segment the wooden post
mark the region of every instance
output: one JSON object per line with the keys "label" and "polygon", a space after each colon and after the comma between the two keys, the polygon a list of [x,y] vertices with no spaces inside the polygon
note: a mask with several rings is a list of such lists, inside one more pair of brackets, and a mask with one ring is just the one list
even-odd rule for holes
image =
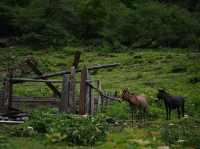
{"label": "wooden post", "polygon": [[71,74],[70,89],[69,104],[71,108],[71,112],[75,113],[76,111],[76,102],[75,97],[76,83],[76,71],[75,67],[71,67]]}
{"label": "wooden post", "polygon": [[91,89],[89,85],[87,83],[88,80],[90,80],[90,75],[88,71],[88,68],[87,70],[87,80],[85,80],[86,90],[86,102],[85,106],[86,110],[86,113],[89,114],[91,113]]}
{"label": "wooden post", "polygon": [[60,111],[63,112],[68,112],[68,106],[69,92],[69,83],[68,85],[69,82],[67,76],[67,74],[64,74],[63,77],[63,82],[62,93],[61,100]]}
{"label": "wooden post", "polygon": [[[99,92],[98,99],[98,104],[97,109],[100,110],[102,105],[102,99],[100,94]],[[99,79],[97,82],[97,87],[101,92],[101,83]]]}
{"label": "wooden post", "polygon": [[94,114],[95,112],[95,103],[93,95],[93,91],[91,87],[89,89],[89,94],[90,98],[89,96],[90,102],[90,114]]}
{"label": "wooden post", "polygon": [[0,100],[1,103],[0,104],[2,107],[5,105],[6,97],[6,93],[5,95],[6,89],[6,80],[4,80],[3,83],[3,88],[2,92],[0,96],[1,100],[0,98],[1,102]]}
{"label": "wooden post", "polygon": [[88,89],[86,82],[88,79],[88,68],[87,70],[86,66],[84,66],[81,72],[81,76],[80,91],[80,96],[79,111],[80,115],[82,115],[86,114],[87,110],[87,106],[85,105],[87,105]]}
{"label": "wooden post", "polygon": [[11,82],[13,75],[13,71],[14,70],[10,69],[8,71],[7,86],[6,84],[7,88],[6,91],[7,89],[7,96],[8,106],[8,110],[12,108],[12,99],[13,87],[12,80]]}
{"label": "wooden post", "polygon": [[74,56],[74,61],[72,67],[73,65],[75,69],[79,67],[78,66],[80,61],[81,52],[80,51],[76,51],[76,52]]}

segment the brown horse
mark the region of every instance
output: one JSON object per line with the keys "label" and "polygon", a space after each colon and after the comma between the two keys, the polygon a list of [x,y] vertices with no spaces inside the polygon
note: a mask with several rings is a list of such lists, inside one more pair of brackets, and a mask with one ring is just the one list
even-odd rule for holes
{"label": "brown horse", "polygon": [[135,95],[134,93],[130,93],[128,89],[126,88],[124,89],[123,90],[121,96],[122,99],[128,102],[132,110],[132,121],[133,119],[133,112],[138,113],[138,112],[142,114],[143,118],[145,118],[145,114],[147,110],[148,104],[145,97],[141,95]]}

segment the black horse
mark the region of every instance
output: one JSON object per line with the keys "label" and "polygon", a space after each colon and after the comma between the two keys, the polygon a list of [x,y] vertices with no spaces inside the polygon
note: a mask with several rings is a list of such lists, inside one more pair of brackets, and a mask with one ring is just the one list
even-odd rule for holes
{"label": "black horse", "polygon": [[180,96],[173,96],[168,93],[164,90],[158,90],[157,99],[158,97],[157,101],[161,101],[163,98],[164,102],[166,111],[166,114],[167,118],[165,119],[169,120],[171,116],[171,110],[173,109],[177,109],[178,117],[179,119],[180,117],[181,113],[183,118],[184,116],[184,98]]}

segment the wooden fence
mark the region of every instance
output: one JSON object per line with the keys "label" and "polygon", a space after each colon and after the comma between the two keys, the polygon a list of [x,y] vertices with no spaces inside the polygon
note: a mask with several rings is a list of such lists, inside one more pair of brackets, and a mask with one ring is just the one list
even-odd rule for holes
{"label": "wooden fence", "polygon": [[[31,106],[31,107],[48,105],[58,107],[61,112],[72,113],[77,113],[77,111],[80,115],[89,114],[94,114],[98,109],[104,105],[106,105],[114,100],[118,100],[113,94],[102,91],[101,83],[99,79],[94,81],[92,80],[89,72],[92,68],[87,68],[85,65],[81,70],[81,77],[80,81],[76,81],[76,73],[80,71],[75,69],[75,67],[71,67],[71,70],[69,71],[66,70],[61,72],[52,74],[44,75],[30,62],[28,62],[29,64],[37,75],[41,75],[39,77],[31,78],[17,78],[13,76],[12,70],[9,70],[6,78],[4,82],[4,90],[0,99],[0,104],[8,109],[8,110],[17,105],[26,104]],[[55,96],[56,97],[18,97],[14,96],[13,89],[16,84],[22,84],[26,82],[44,83],[51,89]],[[116,64],[112,65],[107,65],[92,67],[95,69],[109,67],[117,66]],[[56,76],[62,76],[62,80],[49,80],[49,78]],[[53,84],[58,83],[63,86],[60,92]],[[80,93],[77,93],[77,84],[80,83]]]}

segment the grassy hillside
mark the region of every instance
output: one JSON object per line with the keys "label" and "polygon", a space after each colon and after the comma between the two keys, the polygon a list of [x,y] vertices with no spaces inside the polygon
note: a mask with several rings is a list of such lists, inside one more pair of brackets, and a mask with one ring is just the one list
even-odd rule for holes
{"label": "grassy hillside", "polygon": [[[175,49],[144,49],[146,50],[137,49],[122,53],[82,52],[80,68],[84,65],[90,66],[117,62],[121,63],[120,67],[95,71],[91,72],[93,79],[98,79],[102,81],[103,89],[110,90],[115,90],[119,92],[124,88],[128,87],[133,92],[144,95],[147,97],[149,104],[149,115],[152,121],[142,128],[131,128],[128,126],[124,129],[119,130],[114,128],[107,137],[106,142],[100,143],[101,144],[94,148],[125,148],[129,149],[136,148],[156,148],[165,144],[161,138],[160,129],[166,123],[165,116],[164,106],[158,107],[154,101],[156,97],[157,90],[160,88],[164,88],[172,94],[184,96],[186,100],[186,113],[190,118],[200,119],[200,96],[199,92],[200,88],[200,82],[197,81],[200,79],[200,53],[188,52],[187,50]],[[4,75],[6,64],[9,59],[5,60],[7,54],[10,59],[11,55],[15,62],[22,62],[25,57],[30,54],[38,60],[40,69],[44,72],[53,72],[65,69],[69,69],[69,66],[72,64],[74,51],[79,50],[72,48],[65,48],[65,50],[44,52],[16,49],[0,49],[0,56],[2,63],[0,64],[1,76]],[[46,143],[44,138],[37,137],[33,139],[26,138],[8,138],[10,148],[23,149],[29,148],[30,149],[43,149]],[[130,118],[128,106],[126,103],[115,103],[104,109],[104,113],[107,115],[117,119],[125,120]],[[22,95],[42,95],[46,96],[52,93],[44,86],[35,86],[32,84],[15,86],[15,94]],[[51,145],[44,148],[51,148],[60,149],[65,148],[63,144],[55,145]],[[172,123],[178,122],[176,112],[172,112]],[[173,148],[181,148],[180,143]],[[27,76],[31,74],[23,74]]]}

